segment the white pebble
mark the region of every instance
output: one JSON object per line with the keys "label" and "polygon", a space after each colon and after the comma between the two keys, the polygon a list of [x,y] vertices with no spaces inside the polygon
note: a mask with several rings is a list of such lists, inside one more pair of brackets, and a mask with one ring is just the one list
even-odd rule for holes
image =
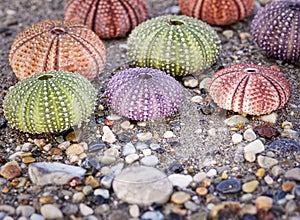
{"label": "white pebble", "polygon": [[257,137],[254,131],[252,130],[254,129],[248,128],[243,134],[243,136],[245,140],[250,142],[255,140]]}
{"label": "white pebble", "polygon": [[130,154],[125,157],[125,162],[128,164],[130,164],[138,160],[139,158],[138,154],[137,154],[133,153],[135,154]]}
{"label": "white pebble", "polygon": [[243,138],[244,137],[240,134],[236,133],[232,135],[232,141],[234,144],[238,144],[238,143],[242,142]]}
{"label": "white pebble", "polygon": [[163,137],[167,139],[170,138],[176,137],[172,131],[166,131],[163,136]]}
{"label": "white pebble", "polygon": [[92,208],[82,203],[79,205],[79,207],[80,211],[83,216],[87,216],[93,214],[94,212]]}

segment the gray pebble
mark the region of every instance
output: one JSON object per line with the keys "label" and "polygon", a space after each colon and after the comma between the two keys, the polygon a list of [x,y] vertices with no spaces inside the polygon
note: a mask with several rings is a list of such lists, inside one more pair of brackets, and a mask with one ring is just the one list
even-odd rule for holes
{"label": "gray pebble", "polygon": [[149,211],[145,212],[141,217],[141,220],[163,220],[164,217],[162,213],[158,211]]}
{"label": "gray pebble", "polygon": [[236,126],[240,124],[243,124],[248,123],[249,120],[245,117],[240,115],[233,115],[235,116],[231,116],[231,117],[224,120],[224,123],[229,126],[232,127]]}
{"label": "gray pebble", "polygon": [[16,214],[22,216],[26,217],[30,217],[34,212],[35,214],[35,210],[32,206],[26,205],[22,205],[18,206],[16,210]]}
{"label": "gray pebble", "polygon": [[114,177],[112,174],[107,174],[105,175],[104,175],[100,182],[101,184],[104,188],[109,189],[111,188]]}
{"label": "gray pebble", "polygon": [[53,219],[57,220],[58,219],[62,219],[63,217],[63,215],[60,209],[55,206],[51,204],[45,204],[47,205],[43,205],[40,210],[41,214],[47,219]]}
{"label": "gray pebble", "polygon": [[80,212],[83,216],[87,216],[93,214],[94,212],[92,208],[82,203],[79,205],[79,208]]}
{"label": "gray pebble", "polygon": [[178,186],[182,188],[186,188],[192,181],[193,179],[190,175],[176,174],[172,174],[168,176],[168,179],[172,182],[173,186]]}
{"label": "gray pebble", "polygon": [[62,210],[62,211],[65,215],[70,216],[76,214],[78,211],[78,205],[74,204],[66,203],[64,203],[64,205],[61,210]]}
{"label": "gray pebble", "polygon": [[104,204],[97,206],[94,211],[96,215],[102,215],[110,210],[110,206],[107,204]]}
{"label": "gray pebble", "polygon": [[30,220],[45,220],[45,219],[42,215],[35,213],[30,216]]}
{"label": "gray pebble", "polygon": [[152,138],[152,133],[150,132],[146,132],[142,133],[138,133],[137,136],[138,140],[141,141],[145,141],[153,139]]}
{"label": "gray pebble", "polygon": [[268,169],[272,167],[277,164],[278,164],[278,160],[273,158],[268,157],[260,155],[257,157],[257,161],[260,167]]}
{"label": "gray pebble", "polygon": [[145,156],[145,157],[141,159],[141,163],[144,165],[149,166],[156,166],[159,162],[159,158],[158,160],[157,156],[153,155],[148,155],[150,156]]}
{"label": "gray pebble", "polygon": [[133,144],[132,143],[128,143],[123,147],[122,154],[123,156],[127,156],[127,155],[136,153],[136,150]]}
{"label": "gray pebble", "polygon": [[15,208],[9,205],[0,205],[0,212],[4,212],[8,214],[9,215],[14,215],[15,213]]}
{"label": "gray pebble", "polygon": [[255,140],[257,137],[254,131],[252,130],[254,129],[248,128],[243,134],[243,136],[245,140],[250,142]]}
{"label": "gray pebble", "polygon": [[82,191],[84,195],[90,195],[93,191],[93,189],[91,185],[87,185],[83,187]]}
{"label": "gray pebble", "polygon": [[285,177],[287,178],[291,178],[294,179],[298,181],[300,181],[300,168],[293,168],[289,170],[285,173]]}
{"label": "gray pebble", "polygon": [[225,194],[230,193],[235,193],[240,191],[241,189],[241,182],[240,180],[232,179],[227,179],[229,180],[224,180],[219,183],[216,187],[216,190],[220,192]]}
{"label": "gray pebble", "polygon": [[285,172],[285,170],[279,166],[277,165],[273,167],[272,166],[271,172],[274,177],[276,177],[284,174]]}
{"label": "gray pebble", "polygon": [[85,197],[84,193],[82,192],[78,192],[74,193],[72,200],[74,203],[80,203],[78,202],[84,201]]}

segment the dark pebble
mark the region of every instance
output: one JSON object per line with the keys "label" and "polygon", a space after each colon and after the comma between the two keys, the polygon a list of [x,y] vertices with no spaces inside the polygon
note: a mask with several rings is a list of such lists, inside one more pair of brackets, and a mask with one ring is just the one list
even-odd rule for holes
{"label": "dark pebble", "polygon": [[176,173],[180,173],[184,170],[183,166],[179,163],[175,163],[177,162],[173,163],[169,166],[169,168],[168,169],[172,172]]}
{"label": "dark pebble", "polygon": [[61,209],[64,214],[68,216],[72,215],[77,213],[78,209],[78,206],[74,204],[66,204],[64,205],[63,205],[62,209]]}
{"label": "dark pebble", "polygon": [[243,218],[243,220],[257,220],[257,217],[254,215],[245,215]]}
{"label": "dark pebble", "polygon": [[254,132],[255,132],[261,137],[270,139],[274,137],[276,137],[280,134],[277,129],[269,125],[265,124],[264,125],[260,125],[253,128]]}
{"label": "dark pebble", "polygon": [[131,141],[131,137],[124,134],[119,134],[117,137],[117,139],[121,142],[127,143]]}
{"label": "dark pebble", "polygon": [[275,198],[274,198],[276,202],[280,200],[285,198],[286,194],[287,193],[281,190],[280,190],[275,194]]}
{"label": "dark pebble", "polygon": [[101,167],[99,161],[94,158],[85,158],[82,163],[81,165],[82,167],[83,168],[93,172],[94,171],[96,171],[100,169]]}
{"label": "dark pebble", "polygon": [[268,150],[273,151],[279,154],[285,154],[292,151],[297,152],[299,151],[300,147],[299,143],[296,141],[292,139],[284,138],[280,138],[275,140],[267,147]]}
{"label": "dark pebble", "polygon": [[104,142],[100,142],[94,141],[96,142],[92,142],[89,144],[88,151],[91,152],[95,152],[100,150],[106,147],[106,144]]}
{"label": "dark pebble", "polygon": [[1,117],[0,120],[0,129],[8,127],[7,126],[7,120],[6,119]]}
{"label": "dark pebble", "polygon": [[292,193],[298,201],[299,199],[300,201],[300,185],[296,185],[298,186],[293,187]]}
{"label": "dark pebble", "polygon": [[225,180],[220,182],[217,186],[216,188],[218,192],[225,194],[230,193],[235,193],[240,191],[241,189],[241,182],[238,180],[232,179],[228,179],[230,180]]}
{"label": "dark pebble", "polygon": [[184,220],[184,218],[180,215],[176,213],[170,213],[168,217],[169,220]]}
{"label": "dark pebble", "polygon": [[162,148],[158,148],[154,150],[156,151],[155,152],[159,153],[157,154],[161,154],[165,153],[166,150]]}
{"label": "dark pebble", "polygon": [[108,200],[104,198],[104,197],[100,195],[97,195],[93,197],[93,202],[95,205],[99,205],[103,204],[108,203]]}

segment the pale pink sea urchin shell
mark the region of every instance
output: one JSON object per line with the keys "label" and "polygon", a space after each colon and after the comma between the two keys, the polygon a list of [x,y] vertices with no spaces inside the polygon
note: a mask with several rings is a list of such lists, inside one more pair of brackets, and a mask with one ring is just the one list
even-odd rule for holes
{"label": "pale pink sea urchin shell", "polygon": [[222,108],[240,113],[245,113],[251,115],[261,115],[266,114],[283,107],[287,102],[290,96],[290,87],[287,80],[282,73],[270,67],[252,64],[238,64],[229,66],[215,73],[210,82],[208,89],[213,100]]}

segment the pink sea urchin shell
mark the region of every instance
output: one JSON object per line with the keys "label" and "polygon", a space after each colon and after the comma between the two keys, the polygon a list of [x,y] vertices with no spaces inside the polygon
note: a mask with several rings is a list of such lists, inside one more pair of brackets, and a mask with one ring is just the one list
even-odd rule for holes
{"label": "pink sea urchin shell", "polygon": [[281,72],[269,67],[252,64],[237,64],[225,68],[215,73],[210,82],[209,87],[209,93],[215,102],[222,108],[240,113],[244,113],[252,115],[261,115],[266,114],[283,107],[287,102],[290,96],[290,87],[288,82]]}
{"label": "pink sea urchin shell", "polygon": [[155,119],[160,119],[170,115],[177,111],[182,101],[183,91],[182,86],[173,78],[162,71],[156,69],[146,68],[130,68],[116,73],[109,81],[106,88],[106,96],[107,96],[109,105],[119,114],[134,120],[145,121]]}

